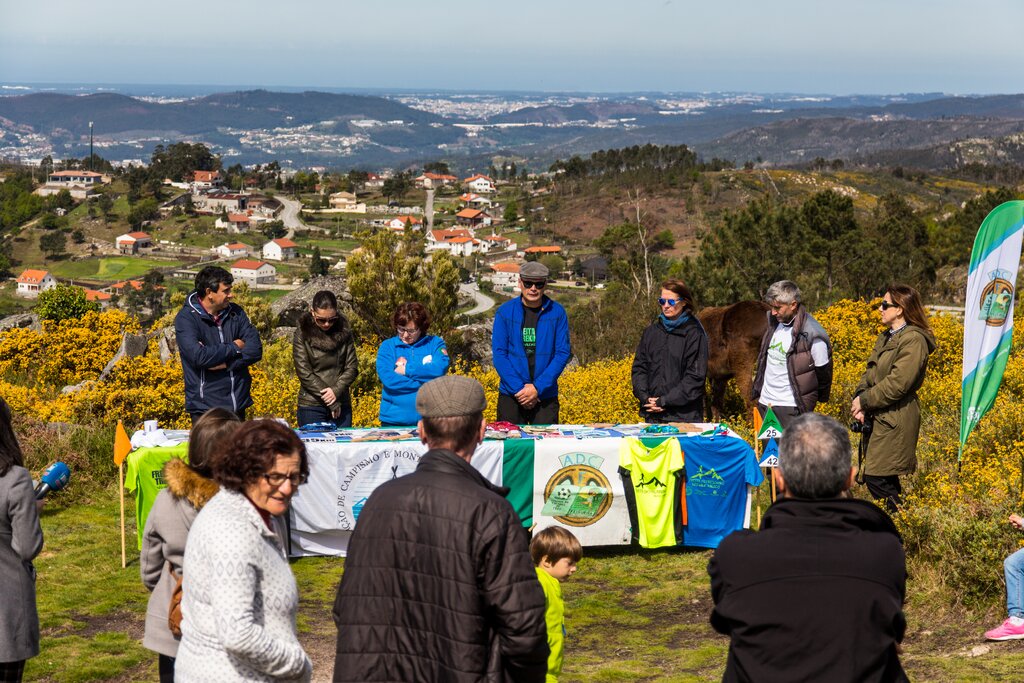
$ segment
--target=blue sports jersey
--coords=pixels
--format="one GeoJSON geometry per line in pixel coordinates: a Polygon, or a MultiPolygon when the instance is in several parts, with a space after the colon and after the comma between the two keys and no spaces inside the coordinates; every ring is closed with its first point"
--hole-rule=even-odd
{"type": "Polygon", "coordinates": [[[713,437],[694,436],[678,438],[684,454],[686,478],[687,525],[683,527],[683,546],[716,548],[724,536],[743,527],[746,510],[747,485],[758,486],[763,482],[764,476],[759,468],[752,448],[742,439],[720,435],[713,437]]]}

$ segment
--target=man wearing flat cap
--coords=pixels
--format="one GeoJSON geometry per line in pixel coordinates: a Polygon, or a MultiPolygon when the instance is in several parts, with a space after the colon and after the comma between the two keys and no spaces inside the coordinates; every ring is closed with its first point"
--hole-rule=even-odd
{"type": "Polygon", "coordinates": [[[492,334],[492,348],[493,362],[500,379],[497,413],[498,420],[521,424],[554,424],[559,422],[558,379],[571,357],[571,350],[567,316],[563,307],[545,295],[549,272],[546,266],[538,262],[526,262],[520,269],[519,285],[521,296],[500,306],[495,317],[492,334]]]}
{"type": "Polygon", "coordinates": [[[426,383],[418,391],[416,402],[419,436],[428,449],[413,473],[384,483],[372,493],[359,515],[351,540],[333,611],[338,632],[333,681],[545,681],[548,654],[544,596],[530,557],[528,534],[505,495],[508,489],[491,484],[469,462],[484,436],[486,400],[482,386],[474,379],[450,374],[426,383]]]}

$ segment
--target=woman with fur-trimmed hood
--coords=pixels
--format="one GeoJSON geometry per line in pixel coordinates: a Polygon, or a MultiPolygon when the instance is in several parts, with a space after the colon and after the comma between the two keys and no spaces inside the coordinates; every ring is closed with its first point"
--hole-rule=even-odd
{"type": "Polygon", "coordinates": [[[180,640],[170,629],[168,616],[171,599],[181,575],[187,535],[199,511],[221,488],[211,477],[211,460],[220,445],[228,441],[240,424],[238,417],[230,411],[216,407],[203,414],[196,422],[191,432],[188,447],[188,463],[177,458],[171,459],[164,467],[165,488],[157,496],[146,522],[140,558],[140,570],[143,583],[152,592],[148,605],[143,646],[159,654],[159,670],[161,683],[174,681],[174,664],[180,640]]]}
{"type": "Polygon", "coordinates": [[[297,402],[297,420],[300,427],[310,423],[331,422],[340,428],[352,426],[352,411],[350,389],[358,374],[358,363],[353,334],[346,318],[340,313],[334,292],[322,290],[314,295],[310,309],[301,316],[293,338],[293,362],[300,384],[297,402]]]}

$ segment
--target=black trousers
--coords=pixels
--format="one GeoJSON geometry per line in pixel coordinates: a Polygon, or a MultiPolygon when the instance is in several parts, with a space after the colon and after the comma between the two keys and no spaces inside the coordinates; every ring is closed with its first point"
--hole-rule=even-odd
{"type": "Polygon", "coordinates": [[[882,500],[885,507],[890,513],[896,512],[902,503],[901,495],[902,489],[898,475],[879,476],[871,475],[863,475],[862,479],[868,488],[869,492],[876,501],[882,500]]]}
{"type": "Polygon", "coordinates": [[[4,662],[0,663],[0,683],[21,683],[25,666],[26,660],[20,660],[12,662],[4,662]]]}
{"type": "Polygon", "coordinates": [[[174,683],[174,676],[175,658],[160,654],[158,660],[160,683],[174,683]]]}
{"type": "Polygon", "coordinates": [[[499,394],[497,404],[497,421],[504,421],[519,425],[550,424],[559,424],[559,402],[557,397],[541,400],[533,409],[524,409],[513,396],[499,394]]]}

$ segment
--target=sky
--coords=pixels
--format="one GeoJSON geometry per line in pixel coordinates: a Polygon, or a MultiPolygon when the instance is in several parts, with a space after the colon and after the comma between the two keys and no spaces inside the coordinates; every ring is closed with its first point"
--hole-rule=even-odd
{"type": "Polygon", "coordinates": [[[493,2],[382,0],[204,1],[82,0],[0,0],[0,83],[138,83],[352,88],[625,92],[650,91],[724,91],[850,94],[891,94],[915,92],[982,94],[1024,92],[1020,31],[1024,21],[1022,0],[709,0],[526,0],[493,2]]]}

